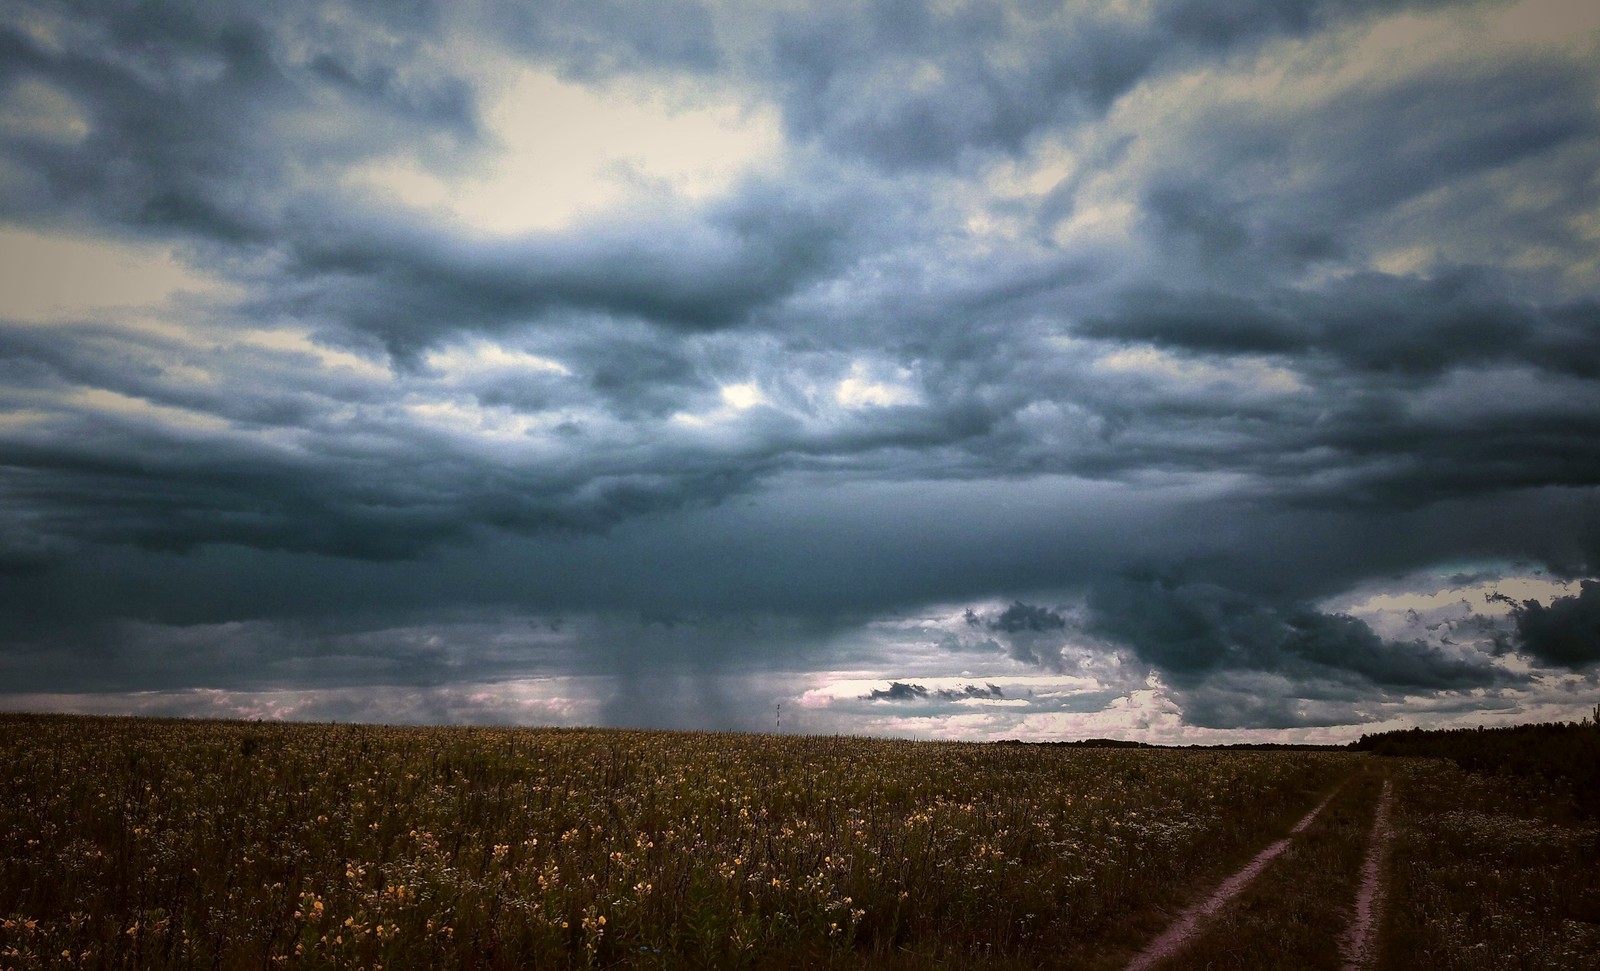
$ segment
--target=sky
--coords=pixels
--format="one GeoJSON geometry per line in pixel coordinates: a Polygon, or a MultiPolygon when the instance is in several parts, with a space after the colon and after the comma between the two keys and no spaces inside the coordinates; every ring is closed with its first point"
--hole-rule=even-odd
{"type": "Polygon", "coordinates": [[[1579,719],[1600,703],[1600,6],[1588,0],[1497,2],[760,2],[90,2],[13,0],[0,9],[0,709],[375,722],[625,726],[970,739],[1343,742],[1379,730],[1579,719]]]}

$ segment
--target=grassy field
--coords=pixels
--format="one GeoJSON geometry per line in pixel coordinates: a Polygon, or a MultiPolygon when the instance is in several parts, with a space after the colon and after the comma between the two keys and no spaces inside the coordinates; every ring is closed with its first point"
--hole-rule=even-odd
{"type": "Polygon", "coordinates": [[[1385,940],[1383,957],[1395,967],[1581,967],[1540,961],[1594,948],[1595,830],[1494,794],[1491,779],[1463,789],[1454,765],[1351,753],[1080,749],[837,738],[585,730],[425,729],[0,715],[0,968],[470,967],[474,968],[1119,967],[1186,904],[1280,836],[1327,794],[1337,792],[1324,814],[1194,950],[1219,968],[1271,928],[1287,946],[1318,954],[1345,920],[1377,785],[1392,777],[1397,797],[1390,924],[1415,946],[1385,940]],[[1507,908],[1555,880],[1576,891],[1578,904],[1545,905],[1533,934],[1481,942],[1483,902],[1465,880],[1492,871],[1507,908]],[[1516,837],[1501,856],[1481,855],[1478,843],[1503,829],[1516,837]],[[1525,963],[1470,963],[1493,947],[1525,963]],[[1458,919],[1467,929],[1425,936],[1420,928],[1458,919]],[[1440,825],[1457,841],[1442,849],[1426,837],[1440,825]],[[1274,879],[1297,893],[1271,893],[1274,879]]]}

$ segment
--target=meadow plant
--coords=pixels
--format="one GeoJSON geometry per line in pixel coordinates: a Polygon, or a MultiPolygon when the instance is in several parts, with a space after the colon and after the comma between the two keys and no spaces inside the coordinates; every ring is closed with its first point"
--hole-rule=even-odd
{"type": "Polygon", "coordinates": [[[1251,854],[1363,757],[1341,753],[1128,751],[816,737],[617,731],[301,725],[0,715],[0,967],[86,967],[732,967],[1027,964],[1037,954],[1090,954],[1125,931],[1125,918],[1170,904],[1200,877],[1251,854]]]}

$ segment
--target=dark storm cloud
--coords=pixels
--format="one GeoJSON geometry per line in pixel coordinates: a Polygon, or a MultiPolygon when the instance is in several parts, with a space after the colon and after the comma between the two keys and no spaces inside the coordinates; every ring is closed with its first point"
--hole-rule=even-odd
{"type": "Polygon", "coordinates": [[[1504,596],[1495,598],[1511,605],[1516,625],[1515,644],[1520,650],[1547,663],[1577,668],[1600,662],[1600,581],[1583,580],[1578,595],[1555,597],[1548,606],[1534,600],[1516,601],[1504,596]]]}
{"type": "Polygon", "coordinates": [[[909,682],[891,681],[887,688],[874,689],[859,699],[871,702],[913,702],[933,700],[952,702],[976,699],[999,699],[1003,697],[1003,691],[999,686],[992,684],[981,686],[969,684],[955,688],[931,689],[923,685],[909,682]]]}
{"type": "Polygon", "coordinates": [[[980,699],[998,699],[1003,697],[1003,691],[999,686],[991,683],[982,686],[972,685],[964,685],[955,689],[940,689],[935,692],[940,699],[949,700],[980,699]]]}
{"type": "Polygon", "coordinates": [[[500,331],[537,322],[552,310],[584,311],[642,320],[680,331],[707,331],[744,323],[759,310],[781,301],[800,287],[840,268],[841,260],[865,233],[852,224],[877,205],[839,193],[757,183],[689,218],[637,216],[585,227],[582,234],[555,234],[526,241],[491,243],[421,236],[409,229],[376,223],[355,234],[340,226],[318,226],[294,244],[291,276],[297,281],[286,303],[263,303],[262,311],[312,318],[378,335],[392,350],[406,355],[461,330],[500,331]]]}
{"type": "Polygon", "coordinates": [[[1296,35],[1377,5],[1357,2],[1210,4],[1184,1],[1154,5],[1146,15],[1089,3],[956,4],[937,7],[923,3],[817,4],[779,18],[774,34],[772,66],[783,101],[786,125],[799,137],[821,139],[831,150],[899,169],[948,165],[971,153],[1018,151],[1035,133],[1097,116],[1145,77],[1214,54],[1279,36],[1296,35]]]}
{"type": "Polygon", "coordinates": [[[968,626],[981,626],[998,633],[1007,655],[1016,661],[1058,672],[1064,669],[1062,633],[1068,625],[1066,617],[1046,607],[1025,603],[1019,600],[1012,603],[992,619],[981,621],[969,608],[966,618],[968,626]]]}
{"type": "Polygon", "coordinates": [[[1304,678],[1359,678],[1385,689],[1459,690],[1507,682],[1510,676],[1481,656],[1452,656],[1429,644],[1384,641],[1361,619],[1324,613],[1309,605],[1248,594],[1212,582],[1159,573],[1134,573],[1090,587],[1087,631],[1132,648],[1139,657],[1172,676],[1182,686],[1201,684],[1214,675],[1234,671],[1281,672],[1304,678]]]}
{"type": "MultiPolygon", "coordinates": [[[[237,243],[269,244],[282,225],[283,188],[293,166],[330,166],[417,141],[461,145],[477,136],[477,110],[470,85],[438,63],[430,63],[413,41],[384,46],[376,30],[392,13],[352,8],[341,27],[317,15],[317,4],[158,6],[95,4],[20,5],[0,31],[8,84],[31,79],[57,87],[86,113],[91,131],[80,144],[64,145],[24,134],[5,137],[0,148],[32,181],[8,180],[0,204],[10,214],[81,213],[91,218],[237,243]],[[308,131],[295,117],[319,110],[345,113],[347,125],[308,131]],[[50,46],[18,24],[43,24],[50,46]],[[35,185],[48,189],[43,199],[30,192],[35,185]]],[[[431,19],[395,9],[415,42],[427,33],[431,19]]]]}
{"type": "Polygon", "coordinates": [[[1043,632],[1063,629],[1066,625],[1065,619],[1060,615],[1044,607],[1015,601],[987,625],[992,629],[1012,633],[1024,631],[1035,632],[1043,632]]]}
{"type": "Polygon", "coordinates": [[[1322,291],[1284,290],[1249,296],[1211,292],[1173,292],[1148,287],[1122,295],[1115,315],[1088,318],[1076,330],[1087,336],[1143,342],[1187,352],[1222,354],[1268,354],[1315,360],[1328,355],[1355,372],[1397,373],[1413,380],[1459,366],[1520,363],[1588,379],[1600,373],[1600,305],[1589,299],[1546,306],[1506,298],[1504,282],[1475,269],[1459,269],[1427,280],[1368,273],[1346,277],[1322,291]]]}
{"type": "Polygon", "coordinates": [[[1323,685],[1256,672],[1231,672],[1173,692],[1182,707],[1185,723],[1202,728],[1223,729],[1257,728],[1282,729],[1347,725],[1371,720],[1363,710],[1363,701],[1371,701],[1354,692],[1333,690],[1331,697],[1323,696],[1323,685]]]}
{"type": "MultiPolygon", "coordinates": [[[[1062,670],[1071,651],[1118,651],[1172,685],[1191,723],[1217,727],[1334,725],[1370,717],[1371,701],[1513,684],[1487,655],[1382,637],[1364,622],[1314,606],[1357,585],[1457,561],[1523,562],[1579,579],[1596,570],[1600,473],[1600,324],[1591,216],[1600,204],[1600,99],[1582,50],[1499,47],[1460,15],[1461,49],[1377,69],[1363,29],[1401,4],[1178,2],[1129,13],[1091,4],[815,4],[780,12],[676,2],[667,13],[626,4],[12,5],[0,22],[0,212],[11,225],[120,245],[142,240],[235,288],[144,308],[0,321],[0,681],[57,691],[91,668],[98,687],[439,685],[559,667],[615,681],[596,709],[612,722],[672,724],[691,708],[765,727],[767,702],[721,677],[745,663],[852,663],[842,633],[918,603],[994,603],[968,615],[964,660],[1062,670]],[[596,86],[663,80],[685,97],[775,109],[788,140],[778,157],[694,198],[643,189],[636,206],[517,236],[479,235],[350,187],[353,169],[400,158],[448,181],[496,157],[491,94],[517,66],[596,86]],[[519,623],[571,616],[567,641],[524,633],[519,623]],[[25,119],[17,104],[58,95],[71,110],[25,119]]],[[[1588,584],[1579,596],[1517,606],[1518,645],[1550,665],[1587,664],[1588,584]]],[[[995,698],[896,680],[881,700],[995,698]]]]}
{"type": "Polygon", "coordinates": [[[1290,501],[1368,508],[1422,505],[1446,498],[1549,485],[1586,489],[1600,482],[1600,425],[1593,410],[1570,404],[1593,381],[1600,350],[1591,302],[1542,307],[1494,297],[1485,282],[1448,276],[1425,282],[1359,275],[1320,295],[1301,293],[1290,299],[1139,294],[1126,314],[1086,322],[1085,333],[1145,341],[1168,350],[1172,368],[1217,375],[1212,389],[1201,388],[1181,399],[1138,399],[1124,385],[1101,406],[1112,448],[1079,450],[1079,467],[1112,473],[1152,462],[1197,469],[1249,469],[1290,501]],[[1293,368],[1298,389],[1248,400],[1224,386],[1237,360],[1246,362],[1240,382],[1273,368],[1293,368]]]}
{"type": "Polygon", "coordinates": [[[894,681],[885,689],[874,689],[867,695],[862,696],[864,700],[877,701],[912,701],[925,699],[929,693],[928,689],[923,685],[894,681]]]}
{"type": "MultiPolygon", "coordinates": [[[[365,462],[319,464],[313,476],[300,463],[283,463],[248,450],[214,449],[197,465],[184,437],[160,436],[120,422],[86,423],[72,444],[10,447],[3,453],[11,468],[0,477],[0,487],[9,502],[32,509],[39,523],[57,538],[92,543],[129,543],[150,551],[187,551],[204,544],[227,544],[364,559],[411,558],[439,544],[464,541],[483,526],[521,532],[592,532],[649,512],[709,502],[744,489],[749,475],[726,469],[665,473],[584,473],[564,478],[511,473],[484,476],[461,455],[420,465],[405,482],[375,482],[361,469],[365,462]],[[476,481],[471,488],[451,487],[463,475],[476,481]]],[[[377,454],[376,463],[390,466],[393,458],[377,454]]]]}
{"type": "MultiPolygon", "coordinates": [[[[1220,281],[1256,287],[1310,268],[1349,258],[1361,241],[1363,224],[1393,218],[1397,213],[1440,215],[1485,234],[1495,225],[1508,240],[1567,247],[1580,243],[1583,231],[1558,214],[1592,207],[1599,189],[1580,173],[1591,168],[1600,150],[1593,136],[1600,114],[1593,98],[1593,74],[1574,60],[1529,61],[1510,71],[1503,62],[1487,60],[1427,67],[1387,83],[1326,92],[1295,105],[1257,111],[1250,101],[1201,98],[1192,110],[1170,118],[1173,130],[1157,135],[1170,149],[1143,162],[1140,224],[1151,244],[1161,250],[1170,275],[1212,285],[1220,281]],[[1545,194],[1533,211],[1473,209],[1485,182],[1509,170],[1545,194]],[[1248,169],[1250,179],[1229,177],[1248,169]]],[[[1077,194],[1083,175],[1061,183],[1057,194],[1077,194]]],[[[1417,243],[1438,243],[1424,234],[1417,243]]]]}
{"type": "MultiPolygon", "coordinates": [[[[32,509],[31,517],[15,522],[10,541],[25,546],[30,533],[63,555],[82,543],[130,543],[148,550],[182,550],[219,543],[370,559],[410,558],[442,542],[463,542],[481,527],[523,531],[594,531],[654,509],[707,502],[743,489],[754,470],[737,470],[699,459],[670,459],[648,472],[592,454],[584,465],[565,471],[483,466],[481,458],[446,434],[392,421],[382,409],[354,428],[340,411],[374,406],[370,384],[302,378],[291,356],[232,348],[217,349],[84,327],[71,342],[33,329],[0,330],[0,371],[14,400],[90,387],[249,430],[293,429],[310,447],[287,451],[245,434],[218,434],[217,428],[173,425],[142,412],[86,409],[63,415],[60,435],[14,436],[0,444],[0,492],[13,507],[32,509]],[[183,384],[165,380],[169,368],[188,365],[215,366],[241,383],[183,384]],[[278,376],[278,384],[252,385],[245,377],[278,376]]],[[[478,391],[485,405],[503,401],[509,395],[571,396],[559,383],[545,388],[524,376],[509,390],[505,378],[490,376],[478,391]]],[[[641,408],[648,386],[628,392],[641,408]]],[[[620,354],[604,366],[622,366],[620,354]]]]}
{"type": "Polygon", "coordinates": [[[950,702],[974,699],[998,699],[1003,697],[1003,690],[993,683],[982,686],[967,684],[956,688],[931,690],[924,685],[892,680],[888,688],[874,689],[860,699],[866,701],[907,702],[934,699],[950,702]]]}
{"type": "Polygon", "coordinates": [[[484,13],[486,21],[517,49],[554,61],[566,75],[584,80],[604,81],[618,74],[649,70],[707,72],[721,66],[725,59],[708,6],[691,0],[672,0],[647,7],[621,0],[594,2],[563,2],[493,5],[484,13]]]}
{"type": "Polygon", "coordinates": [[[215,624],[167,625],[134,620],[77,627],[70,632],[70,646],[55,638],[7,654],[2,665],[9,690],[20,692],[141,690],[158,691],[197,686],[220,690],[350,687],[368,685],[438,686],[459,679],[465,666],[478,678],[493,679],[542,665],[564,654],[561,642],[525,624],[509,629],[499,624],[441,623],[410,627],[375,624],[369,619],[366,625],[344,621],[314,623],[246,620],[215,624]],[[56,652],[69,649],[91,662],[89,668],[65,677],[51,661],[56,652]]]}

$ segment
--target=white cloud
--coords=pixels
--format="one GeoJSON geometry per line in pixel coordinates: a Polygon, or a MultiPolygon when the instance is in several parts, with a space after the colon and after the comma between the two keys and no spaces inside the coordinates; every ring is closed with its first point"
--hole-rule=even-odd
{"type": "Polygon", "coordinates": [[[743,413],[759,406],[771,406],[771,401],[756,382],[748,381],[719,386],[718,406],[695,412],[678,412],[672,416],[672,421],[678,425],[696,429],[704,429],[738,420],[743,413]]]}
{"type": "Polygon", "coordinates": [[[780,129],[773,109],[706,92],[651,86],[642,81],[618,81],[603,89],[563,81],[547,72],[524,67],[513,72],[484,114],[489,136],[499,146],[478,171],[463,174],[435,172],[416,158],[402,157],[363,165],[346,174],[348,185],[374,187],[411,206],[439,212],[471,229],[502,235],[559,229],[587,216],[619,210],[652,197],[693,201],[725,191],[738,177],[774,160],[781,147],[780,129]]]}
{"type": "Polygon", "coordinates": [[[1096,359],[1094,367],[1100,371],[1146,378],[1180,391],[1193,392],[1213,392],[1222,391],[1253,395],[1276,395],[1305,391],[1306,387],[1292,371],[1260,357],[1235,357],[1213,361],[1179,357],[1152,347],[1134,347],[1109,352],[1096,359]]]}
{"type": "Polygon", "coordinates": [[[184,262],[174,248],[162,244],[124,241],[15,227],[0,227],[0,317],[36,324],[101,316],[109,312],[163,307],[180,294],[191,293],[223,298],[237,292],[226,282],[184,262]]]}
{"type": "Polygon", "coordinates": [[[567,367],[554,360],[486,340],[475,340],[426,352],[424,362],[428,368],[439,373],[445,381],[452,383],[464,383],[486,376],[507,376],[551,374],[570,377],[571,372],[567,367]]]}
{"type": "Polygon", "coordinates": [[[908,369],[902,368],[895,369],[892,376],[879,376],[864,362],[858,361],[852,364],[849,375],[835,386],[834,397],[838,404],[848,409],[857,409],[916,404],[919,399],[915,390],[909,385],[912,375],[908,369]]]}
{"type": "Polygon", "coordinates": [[[723,401],[730,407],[736,410],[741,411],[763,404],[767,404],[768,400],[759,387],[754,381],[722,386],[719,392],[723,401]]]}

